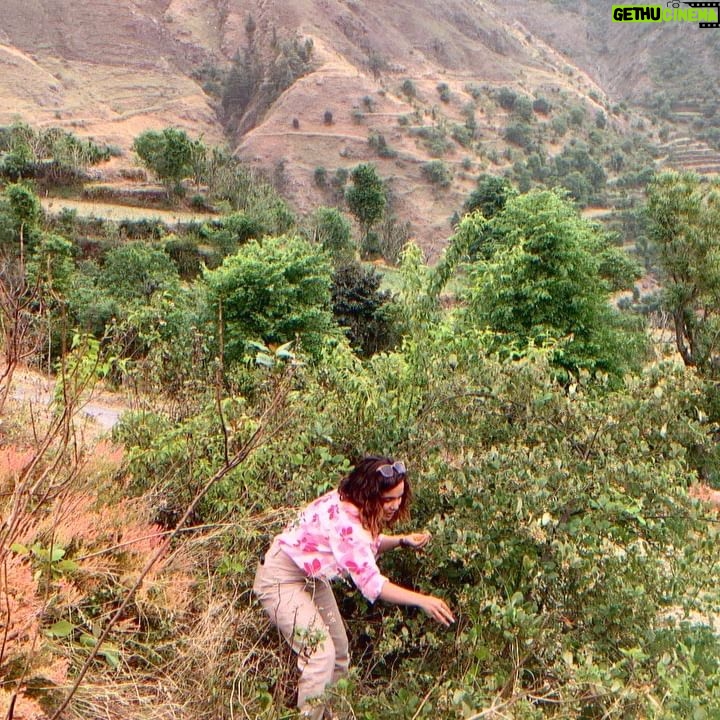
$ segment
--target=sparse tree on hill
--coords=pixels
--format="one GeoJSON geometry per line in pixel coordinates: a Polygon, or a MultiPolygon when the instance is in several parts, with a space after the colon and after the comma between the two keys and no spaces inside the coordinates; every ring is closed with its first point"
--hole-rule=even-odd
{"type": "Polygon", "coordinates": [[[149,131],[143,133],[134,140],[133,148],[144,166],[156,174],[161,181],[166,187],[169,195],[173,193],[178,194],[182,193],[181,181],[193,174],[194,144],[184,131],[169,126],[161,132],[149,131]]]}
{"type": "Polygon", "coordinates": [[[686,365],[695,366],[703,372],[718,376],[720,367],[720,241],[720,187],[717,183],[703,184],[695,173],[663,173],[651,184],[648,191],[649,236],[657,248],[659,264],[663,275],[663,304],[673,317],[678,351],[686,365]]]}
{"type": "Polygon", "coordinates": [[[351,173],[352,185],[347,190],[345,195],[350,211],[360,224],[362,235],[362,243],[363,251],[367,249],[368,240],[372,226],[382,217],[387,201],[386,191],[384,185],[375,168],[372,164],[360,164],[351,173]]]}

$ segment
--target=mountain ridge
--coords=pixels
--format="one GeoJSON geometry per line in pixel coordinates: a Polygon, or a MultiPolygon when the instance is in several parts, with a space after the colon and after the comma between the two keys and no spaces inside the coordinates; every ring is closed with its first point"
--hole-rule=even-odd
{"type": "MultiPolygon", "coordinates": [[[[319,168],[330,173],[372,161],[389,184],[396,216],[411,223],[413,235],[430,257],[437,257],[451,231],[450,221],[482,172],[501,173],[517,161],[519,152],[504,137],[511,116],[492,100],[504,87],[528,98],[546,97],[557,108],[582,107],[587,127],[598,112],[606,113],[617,137],[630,133],[652,137],[657,132],[640,110],[609,111],[618,102],[636,103],[652,84],[652,61],[641,56],[643,43],[651,50],[661,33],[610,24],[609,4],[511,0],[499,7],[483,0],[384,4],[376,0],[302,0],[288,5],[264,0],[168,0],[100,2],[84,8],[64,0],[7,0],[8,9],[0,31],[0,69],[6,77],[0,89],[0,126],[20,119],[39,126],[55,125],[121,148],[125,163],[133,165],[132,139],[145,130],[175,125],[210,144],[226,144],[243,159],[281,179],[282,191],[300,214],[338,200],[312,180],[319,168]],[[312,66],[274,96],[266,108],[256,94],[231,121],[217,91],[208,90],[207,75],[223,76],[241,54],[268,68],[282,41],[312,41],[312,66]],[[440,152],[421,136],[436,127],[449,138],[467,119],[473,105],[473,131],[467,146],[451,137],[440,152]],[[453,178],[449,187],[432,186],[423,175],[423,166],[435,160],[444,164],[453,178]],[[372,137],[386,144],[387,156],[378,153],[372,137]],[[630,82],[637,92],[622,95],[630,82]],[[412,98],[402,87],[413,87],[412,98]]],[[[531,119],[550,156],[562,148],[564,140],[551,137],[538,113],[531,119]]],[[[685,28],[661,28],[676,37],[685,28]]]]}

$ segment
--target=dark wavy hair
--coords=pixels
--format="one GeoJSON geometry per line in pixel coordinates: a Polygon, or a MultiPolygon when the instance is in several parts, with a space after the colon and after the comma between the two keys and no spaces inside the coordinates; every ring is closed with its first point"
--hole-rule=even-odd
{"type": "Polygon", "coordinates": [[[409,507],[412,496],[412,491],[406,473],[394,473],[392,477],[386,478],[377,469],[386,464],[392,465],[395,461],[390,458],[375,456],[370,456],[362,459],[347,476],[341,480],[338,491],[341,499],[353,503],[360,511],[360,516],[363,526],[371,532],[373,536],[378,536],[385,522],[383,515],[383,507],[382,494],[389,491],[401,482],[404,482],[404,490],[399,509],[393,518],[387,525],[392,526],[397,522],[407,520],[409,516],[409,507]]]}

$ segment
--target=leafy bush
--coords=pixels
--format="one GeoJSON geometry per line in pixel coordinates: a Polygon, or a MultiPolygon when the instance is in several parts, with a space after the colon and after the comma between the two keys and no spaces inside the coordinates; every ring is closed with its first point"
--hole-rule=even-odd
{"type": "Polygon", "coordinates": [[[514,107],[517,98],[517,94],[507,87],[503,87],[497,92],[496,97],[498,103],[504,110],[511,111],[514,107]]]}
{"type": "Polygon", "coordinates": [[[366,110],[371,113],[375,111],[376,107],[376,103],[373,97],[369,95],[365,95],[362,99],[362,103],[366,110]]]}
{"type": "Polygon", "coordinates": [[[417,94],[416,86],[410,78],[404,80],[401,87],[401,91],[410,99],[415,98],[417,94]]]}
{"type": "Polygon", "coordinates": [[[194,144],[183,130],[169,127],[160,132],[146,131],[134,139],[133,148],[143,164],[154,173],[166,185],[168,192],[172,191],[176,194],[180,194],[181,190],[180,184],[182,180],[192,175],[194,171],[192,162],[194,144]]]}
{"type": "Polygon", "coordinates": [[[72,184],[85,178],[85,169],[89,166],[96,165],[111,158],[111,149],[107,146],[101,146],[89,139],[82,139],[58,127],[53,127],[37,130],[22,122],[18,122],[9,127],[3,128],[0,137],[0,174],[12,181],[16,181],[23,177],[56,184],[72,184]]]}
{"type": "Polygon", "coordinates": [[[336,265],[342,265],[354,260],[357,248],[352,236],[352,231],[349,221],[337,208],[320,207],[311,216],[309,226],[309,234],[313,241],[319,243],[332,259],[336,265]]]}
{"type": "Polygon", "coordinates": [[[463,213],[470,213],[479,210],[486,219],[490,219],[503,210],[509,198],[514,196],[515,192],[507,178],[484,174],[478,177],[476,188],[463,205],[463,213]]]}
{"type": "Polygon", "coordinates": [[[505,130],[504,136],[507,141],[520,147],[526,149],[530,147],[533,141],[533,132],[531,126],[525,123],[519,122],[509,124],[505,130]]]}
{"type": "Polygon", "coordinates": [[[602,282],[600,252],[608,250],[608,241],[597,230],[580,218],[572,204],[550,191],[537,191],[508,200],[504,209],[493,218],[490,225],[495,248],[487,261],[474,268],[466,319],[469,323],[498,333],[497,342],[507,353],[534,343],[541,345],[549,339],[569,338],[555,350],[558,366],[574,374],[580,369],[598,370],[618,376],[638,362],[642,347],[641,337],[623,328],[622,320],[608,305],[609,286],[602,282]]]}
{"type": "Polygon", "coordinates": [[[452,147],[452,143],[447,139],[445,130],[439,127],[433,126],[421,126],[410,128],[409,132],[413,136],[422,138],[427,149],[433,157],[441,157],[447,153],[452,147]]]}
{"type": "Polygon", "coordinates": [[[322,188],[327,185],[327,172],[326,168],[322,166],[319,166],[315,168],[313,175],[314,184],[318,187],[322,188]]]}
{"type": "Polygon", "coordinates": [[[226,215],[219,220],[204,224],[200,230],[200,237],[219,251],[223,257],[234,253],[251,239],[259,239],[271,230],[256,218],[244,212],[237,212],[226,215]]]}
{"type": "Polygon", "coordinates": [[[532,106],[533,111],[539,114],[548,115],[552,108],[551,104],[546,98],[542,97],[538,97],[533,101],[532,106]]]}
{"type": "Polygon", "coordinates": [[[360,263],[352,263],[337,268],[333,276],[332,295],[333,313],[339,326],[344,329],[352,348],[362,356],[369,357],[375,353],[388,350],[398,341],[397,334],[393,324],[392,297],[390,291],[379,291],[382,276],[373,268],[364,268],[360,263]]]}
{"type": "Polygon", "coordinates": [[[325,338],[335,333],[330,307],[331,269],[325,256],[303,240],[295,237],[266,237],[261,241],[253,240],[245,245],[234,255],[225,259],[218,269],[204,272],[204,277],[210,321],[222,312],[225,358],[229,363],[242,361],[247,354],[250,342],[255,341],[276,345],[299,340],[301,349],[312,356],[318,354],[325,338]]]}
{"type": "Polygon", "coordinates": [[[368,238],[372,227],[381,217],[387,203],[387,195],[385,187],[375,168],[372,164],[360,164],[353,169],[351,174],[352,184],[345,192],[345,197],[350,211],[358,221],[361,227],[363,235],[363,246],[367,248],[368,238]]]}
{"type": "Polygon", "coordinates": [[[447,103],[450,101],[451,97],[450,89],[447,83],[442,82],[437,85],[437,90],[439,94],[441,101],[447,103]]]}
{"type": "Polygon", "coordinates": [[[533,104],[528,97],[522,96],[518,96],[513,104],[512,113],[521,120],[525,122],[530,122],[534,121],[533,104]]]}
{"type": "Polygon", "coordinates": [[[449,187],[452,181],[452,172],[448,166],[443,162],[439,160],[435,160],[425,163],[421,167],[421,172],[426,179],[433,184],[443,188],[449,187]]]}
{"type": "Polygon", "coordinates": [[[580,126],[584,123],[585,117],[585,112],[584,108],[580,107],[575,107],[570,110],[568,117],[568,122],[573,125],[580,126]]]}
{"type": "Polygon", "coordinates": [[[368,138],[368,143],[377,153],[380,157],[387,158],[392,158],[397,156],[397,151],[391,149],[386,140],[385,136],[381,133],[375,132],[371,132],[368,138]]]}
{"type": "Polygon", "coordinates": [[[453,124],[451,131],[451,138],[464,148],[470,147],[474,137],[474,129],[463,125],[453,124]]]}

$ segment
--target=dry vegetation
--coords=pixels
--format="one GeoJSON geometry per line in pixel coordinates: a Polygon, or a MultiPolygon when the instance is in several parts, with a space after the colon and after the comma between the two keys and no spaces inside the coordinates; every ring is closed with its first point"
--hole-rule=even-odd
{"type": "MultiPolygon", "coordinates": [[[[2,611],[0,655],[0,713],[15,720],[38,720],[49,717],[135,719],[218,718],[226,707],[244,707],[243,694],[272,666],[289,668],[287,654],[257,641],[267,629],[244,591],[240,593],[229,575],[217,571],[237,523],[206,525],[181,534],[183,520],[169,530],[154,523],[158,487],[138,496],[125,469],[123,448],[111,442],[102,428],[79,413],[95,389],[92,379],[72,372],[57,385],[64,388],[64,402],[28,399],[39,381],[35,374],[19,369],[3,410],[0,431],[0,604],[2,611]]],[[[281,388],[255,432],[205,488],[239,464],[272,433],[286,390],[281,388]]],[[[245,531],[259,530],[285,516],[282,509],[266,516],[242,518],[245,531]]],[[[280,682],[275,693],[288,691],[280,682]]]]}

